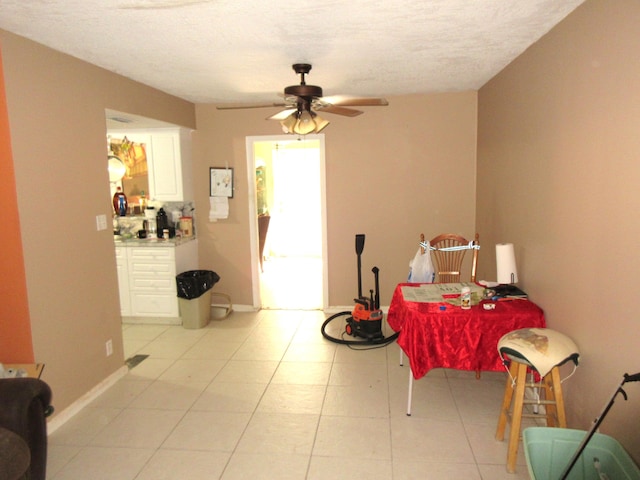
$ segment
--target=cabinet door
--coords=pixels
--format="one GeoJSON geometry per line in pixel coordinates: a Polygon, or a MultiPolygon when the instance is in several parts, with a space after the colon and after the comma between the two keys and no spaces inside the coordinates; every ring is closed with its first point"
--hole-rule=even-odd
{"type": "Polygon", "coordinates": [[[175,252],[173,247],[143,247],[139,248],[131,248],[129,254],[130,287],[132,301],[131,308],[133,316],[179,317],[179,312],[175,277],[176,273],[175,266],[175,252]]]}
{"type": "Polygon", "coordinates": [[[179,201],[192,200],[190,145],[190,135],[182,129],[156,129],[147,131],[110,130],[108,134],[118,138],[126,137],[132,142],[144,144],[146,153],[149,194],[150,200],[169,201],[179,201]]]}
{"type": "Polygon", "coordinates": [[[178,301],[175,294],[133,291],[132,294],[132,311],[134,316],[145,317],[165,317],[174,318],[179,317],[178,301]]]}
{"type": "Polygon", "coordinates": [[[151,140],[151,150],[150,161],[148,161],[148,168],[149,186],[153,199],[168,201],[183,201],[182,172],[180,153],[180,138],[177,132],[175,133],[154,133],[151,140]]]}
{"type": "Polygon", "coordinates": [[[130,295],[127,249],[123,247],[115,247],[116,255],[116,261],[118,282],[120,303],[121,316],[131,316],[131,306],[130,295]]]}

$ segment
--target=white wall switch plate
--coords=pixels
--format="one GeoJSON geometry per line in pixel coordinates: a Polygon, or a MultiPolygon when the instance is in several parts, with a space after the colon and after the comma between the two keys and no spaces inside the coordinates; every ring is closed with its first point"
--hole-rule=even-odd
{"type": "Polygon", "coordinates": [[[106,230],[107,226],[107,222],[106,215],[102,214],[103,215],[97,215],[96,218],[96,223],[97,231],[99,231],[106,230]]]}

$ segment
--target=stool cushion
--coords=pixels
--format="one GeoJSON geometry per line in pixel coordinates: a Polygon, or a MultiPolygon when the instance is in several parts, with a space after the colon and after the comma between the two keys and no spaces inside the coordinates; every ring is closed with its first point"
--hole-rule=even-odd
{"type": "Polygon", "coordinates": [[[498,341],[498,350],[501,356],[505,354],[517,361],[522,359],[529,364],[543,377],[549,373],[553,368],[571,360],[577,365],[579,356],[578,348],[570,338],[563,334],[554,330],[543,328],[524,328],[507,333],[498,341]]]}

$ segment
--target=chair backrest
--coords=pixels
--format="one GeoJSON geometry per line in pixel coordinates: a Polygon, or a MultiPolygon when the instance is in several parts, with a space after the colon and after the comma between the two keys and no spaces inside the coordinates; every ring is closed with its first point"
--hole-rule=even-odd
{"type": "MultiPolygon", "coordinates": [[[[471,243],[462,236],[455,234],[441,234],[430,240],[430,246],[437,250],[432,250],[432,254],[435,260],[434,264],[436,276],[435,281],[441,283],[456,283],[461,281],[460,278],[463,261],[468,249],[464,249],[448,251],[440,250],[444,248],[463,246],[467,246],[471,243]]],[[[470,282],[476,282],[477,259],[479,250],[475,248],[471,252],[472,257],[470,282]]],[[[473,245],[479,245],[479,235],[476,233],[473,245]]]]}

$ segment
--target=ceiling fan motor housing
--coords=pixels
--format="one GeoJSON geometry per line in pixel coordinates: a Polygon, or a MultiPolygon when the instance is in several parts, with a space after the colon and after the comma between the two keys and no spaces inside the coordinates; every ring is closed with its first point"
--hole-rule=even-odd
{"type": "Polygon", "coordinates": [[[311,100],[311,99],[323,96],[323,92],[321,87],[312,85],[306,85],[305,79],[305,75],[309,73],[312,67],[312,64],[300,63],[298,64],[293,64],[292,67],[295,72],[301,76],[301,80],[300,85],[294,85],[285,88],[284,93],[286,97],[288,95],[302,97],[311,100]]]}
{"type": "Polygon", "coordinates": [[[284,91],[285,95],[289,95],[301,97],[307,97],[311,98],[323,96],[323,92],[321,87],[312,85],[300,84],[302,85],[295,85],[286,87],[284,91]]]}

